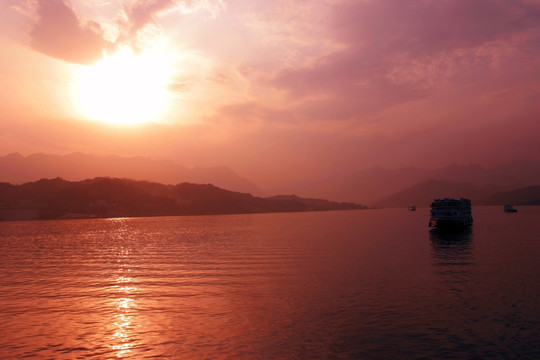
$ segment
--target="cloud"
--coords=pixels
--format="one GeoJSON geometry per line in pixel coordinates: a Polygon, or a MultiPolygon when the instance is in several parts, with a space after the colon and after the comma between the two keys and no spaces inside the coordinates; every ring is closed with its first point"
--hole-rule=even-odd
{"type": "Polygon", "coordinates": [[[104,40],[102,29],[98,23],[91,21],[84,23],[79,19],[72,9],[62,0],[37,0],[37,12],[38,20],[30,32],[32,48],[49,56],[69,62],[83,64],[89,64],[101,58],[104,50],[112,44],[104,40]]]}
{"type": "Polygon", "coordinates": [[[127,23],[126,25],[129,29],[129,34],[133,35],[144,27],[149,24],[155,23],[158,15],[176,11],[186,14],[197,12],[207,12],[212,17],[216,17],[225,7],[223,0],[186,0],[182,1],[178,0],[139,0],[125,7],[124,11],[126,16],[127,23]]]}
{"type": "Polygon", "coordinates": [[[395,0],[378,0],[380,1],[347,2],[337,7],[334,16],[334,30],[337,37],[342,41],[362,47],[377,48],[381,51],[395,53],[402,52],[423,54],[477,46],[500,38],[505,35],[526,30],[538,26],[540,19],[540,9],[538,5],[516,0],[448,0],[444,1],[422,0],[403,1],[395,0]]]}
{"type": "MultiPolygon", "coordinates": [[[[508,80],[523,77],[523,72],[538,71],[540,67],[537,62],[531,62],[531,57],[540,56],[540,50],[530,44],[537,44],[540,38],[540,6],[538,2],[512,0],[447,0],[443,1],[423,0],[379,0],[375,1],[345,1],[334,6],[328,30],[336,43],[342,44],[342,48],[329,54],[322,56],[306,65],[279,71],[271,82],[273,86],[286,91],[290,101],[310,103],[315,100],[340,105],[350,111],[341,111],[342,119],[350,119],[351,115],[359,119],[407,102],[426,99],[452,88],[458,89],[473,86],[479,91],[492,91],[491,87],[508,87],[508,80]],[[529,69],[535,63],[536,70],[529,69]]],[[[331,116],[329,121],[340,117],[331,116]]]]}
{"type": "Polygon", "coordinates": [[[176,5],[178,1],[172,0],[151,0],[149,1],[139,1],[125,8],[125,10],[130,28],[130,32],[134,32],[142,28],[153,21],[155,15],[161,12],[168,10],[176,5]]]}

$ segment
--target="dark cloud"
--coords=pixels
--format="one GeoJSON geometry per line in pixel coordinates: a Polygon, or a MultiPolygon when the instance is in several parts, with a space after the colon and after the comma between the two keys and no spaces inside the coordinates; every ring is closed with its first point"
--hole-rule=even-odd
{"type": "Polygon", "coordinates": [[[89,64],[101,58],[104,49],[112,45],[103,39],[103,34],[100,25],[94,22],[82,23],[72,9],[62,0],[37,0],[37,14],[39,18],[37,22],[30,32],[31,40],[31,44],[34,49],[47,55],[56,58],[69,62],[83,64],[89,64]]]}
{"type": "Polygon", "coordinates": [[[363,49],[368,48],[382,52],[430,53],[455,49],[473,47],[517,32],[521,32],[540,25],[540,5],[518,0],[412,0],[407,1],[395,0],[362,1],[349,1],[335,8],[333,20],[333,32],[339,40],[363,49]]]}

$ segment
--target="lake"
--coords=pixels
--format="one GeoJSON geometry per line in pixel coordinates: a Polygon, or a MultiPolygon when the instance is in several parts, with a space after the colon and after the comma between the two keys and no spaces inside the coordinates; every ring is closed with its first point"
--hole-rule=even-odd
{"type": "Polygon", "coordinates": [[[431,234],[428,228],[429,208],[420,208],[415,212],[399,209],[237,215],[14,222],[0,222],[0,358],[79,359],[137,359],[152,358],[179,359],[540,359],[540,207],[518,207],[518,213],[504,213],[501,207],[473,207],[474,225],[471,231],[446,234],[431,234]]]}

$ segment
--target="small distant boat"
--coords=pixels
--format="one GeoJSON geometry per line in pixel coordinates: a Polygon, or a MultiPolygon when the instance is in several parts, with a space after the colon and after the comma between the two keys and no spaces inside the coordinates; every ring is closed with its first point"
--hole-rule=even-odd
{"type": "Polygon", "coordinates": [[[506,204],[508,205],[504,205],[504,209],[503,207],[504,212],[513,213],[517,212],[517,208],[516,210],[512,205],[506,204]]]}
{"type": "Polygon", "coordinates": [[[416,211],[416,206],[414,205],[409,205],[408,208],[409,211],[416,211]]]}
{"type": "Polygon", "coordinates": [[[473,222],[470,199],[461,198],[461,199],[444,198],[442,199],[435,199],[431,205],[429,227],[440,229],[464,228],[471,226],[473,222]]]}

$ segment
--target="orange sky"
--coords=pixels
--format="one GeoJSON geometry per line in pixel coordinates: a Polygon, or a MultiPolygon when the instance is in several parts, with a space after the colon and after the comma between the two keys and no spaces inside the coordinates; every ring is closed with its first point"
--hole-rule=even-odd
{"type": "Polygon", "coordinates": [[[97,154],[139,155],[170,159],[187,166],[226,165],[263,186],[374,166],[443,166],[451,162],[491,165],[514,160],[537,160],[540,150],[540,0],[312,0],[308,1],[214,0],[0,0],[0,156],[17,151],[25,155],[37,152],[63,154],[75,151],[97,154]]]}

